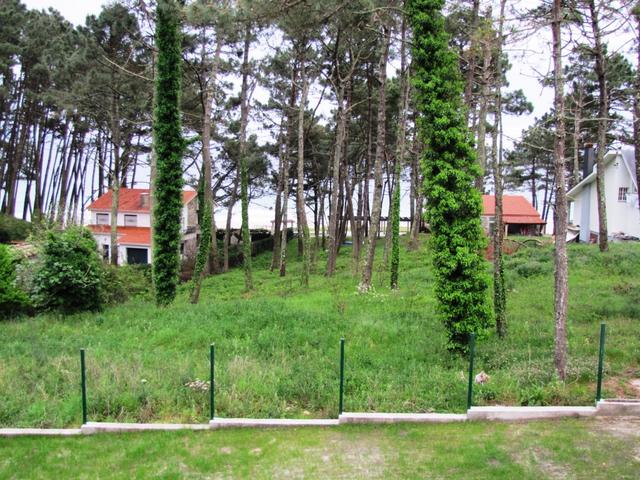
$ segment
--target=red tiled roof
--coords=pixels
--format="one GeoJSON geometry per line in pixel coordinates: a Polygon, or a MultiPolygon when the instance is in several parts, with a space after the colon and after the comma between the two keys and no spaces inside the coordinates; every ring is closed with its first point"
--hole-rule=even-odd
{"type": "MultiPolygon", "coordinates": [[[[518,195],[503,195],[503,211],[504,223],[509,224],[546,224],[537,211],[525,197],[518,195]]],[[[495,215],[495,195],[482,195],[483,205],[483,215],[491,216],[495,215]]]]}
{"type": "MultiPolygon", "coordinates": [[[[139,245],[150,246],[151,242],[151,229],[148,227],[127,227],[117,226],[118,244],[125,245],[139,245]]],[[[110,235],[110,225],[88,225],[88,228],[95,234],[110,235]]]]}
{"type": "MultiPolygon", "coordinates": [[[[119,212],[150,212],[149,206],[143,207],[141,198],[142,194],[149,194],[150,189],[134,189],[120,188],[119,193],[119,212]]],[[[112,190],[109,190],[92,203],[88,208],[90,210],[110,210],[112,201],[112,190]]],[[[197,196],[197,191],[183,190],[183,204],[187,204],[197,196]]]]}

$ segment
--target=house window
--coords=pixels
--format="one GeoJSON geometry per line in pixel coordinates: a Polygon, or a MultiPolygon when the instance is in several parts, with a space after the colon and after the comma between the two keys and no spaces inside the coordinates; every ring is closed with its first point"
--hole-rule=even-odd
{"type": "Polygon", "coordinates": [[[618,197],[618,201],[621,202],[625,202],[627,201],[628,187],[621,187],[619,188],[618,197]]]}
{"type": "Polygon", "coordinates": [[[109,214],[105,213],[96,213],[96,224],[99,225],[109,225],[109,214]]]}
{"type": "Polygon", "coordinates": [[[107,261],[109,260],[109,246],[108,244],[104,244],[103,243],[102,248],[103,259],[107,261]]]}
{"type": "Polygon", "coordinates": [[[134,227],[138,226],[137,225],[137,215],[125,214],[124,217],[124,222],[125,226],[134,227]]]}

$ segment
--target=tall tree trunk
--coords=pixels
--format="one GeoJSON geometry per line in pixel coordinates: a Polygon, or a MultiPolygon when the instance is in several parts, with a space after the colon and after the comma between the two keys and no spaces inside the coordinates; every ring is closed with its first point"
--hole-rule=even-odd
{"type": "Polygon", "coordinates": [[[248,292],[253,289],[253,285],[251,259],[252,250],[248,214],[248,170],[247,147],[246,143],[249,108],[248,89],[249,61],[249,50],[251,42],[251,26],[246,25],[244,35],[244,44],[242,70],[241,109],[240,142],[240,187],[241,191],[242,225],[243,263],[245,282],[245,288],[248,292]]]}
{"type": "MultiPolygon", "coordinates": [[[[506,291],[503,260],[504,225],[503,216],[503,188],[502,165],[503,143],[502,106],[502,74],[500,70],[501,62],[495,61],[496,66],[493,75],[495,86],[495,117],[493,133],[493,146],[492,150],[495,192],[495,221],[494,226],[495,230],[493,238],[494,244],[494,270],[493,274],[494,284],[494,310],[497,334],[501,338],[505,336],[507,331],[506,318],[506,291]]],[[[506,0],[501,0],[497,42],[496,57],[501,59],[504,40],[503,31],[505,15],[506,0]]]]}
{"type": "Polygon", "coordinates": [[[391,265],[390,278],[390,286],[393,290],[398,288],[398,280],[400,257],[399,235],[400,219],[400,200],[401,172],[404,162],[406,146],[406,128],[407,116],[409,105],[409,73],[406,62],[406,20],[403,15],[401,27],[401,38],[400,55],[401,59],[400,74],[400,84],[401,100],[399,103],[399,112],[398,141],[396,157],[396,164],[394,174],[394,187],[390,222],[392,231],[391,265]]]}
{"type": "Polygon", "coordinates": [[[562,69],[562,38],[561,33],[562,11],[562,0],[554,0],[553,5],[551,22],[553,42],[554,86],[555,91],[554,106],[556,118],[555,123],[554,151],[556,178],[555,246],[555,348],[554,361],[559,378],[564,381],[566,377],[568,349],[567,338],[568,282],[568,259],[566,242],[567,228],[567,205],[565,175],[565,126],[564,81],[562,69]]]}
{"type": "Polygon", "coordinates": [[[482,70],[480,74],[480,91],[477,133],[477,156],[479,165],[481,170],[480,174],[476,179],[475,185],[482,195],[484,192],[484,178],[487,165],[486,144],[486,127],[490,90],[489,92],[491,74],[492,52],[492,32],[490,29],[485,36],[481,39],[482,45],[482,55],[483,57],[482,70]]]}
{"type": "Polygon", "coordinates": [[[298,113],[298,136],[297,184],[296,207],[297,205],[299,223],[298,228],[298,235],[302,238],[303,246],[303,260],[301,282],[303,286],[308,287],[311,261],[311,248],[310,233],[305,210],[304,191],[304,118],[308,89],[309,88],[304,57],[303,54],[300,69],[301,74],[302,88],[298,113]]]}
{"type": "Polygon", "coordinates": [[[112,199],[110,225],[110,262],[113,266],[118,264],[117,222],[118,211],[119,207],[120,173],[120,128],[119,109],[118,98],[114,92],[111,102],[111,122],[113,149],[113,168],[111,178],[112,199]]]}
{"type": "Polygon", "coordinates": [[[281,237],[282,219],[282,199],[284,175],[285,157],[285,121],[286,115],[283,115],[281,122],[279,136],[278,134],[279,156],[278,180],[275,204],[274,229],[274,244],[270,269],[270,271],[277,269],[279,270],[281,237]]]}
{"type": "Polygon", "coordinates": [[[385,127],[386,111],[386,67],[389,53],[390,33],[388,27],[383,25],[381,29],[382,38],[380,58],[378,68],[378,80],[379,84],[377,121],[376,150],[374,169],[374,193],[372,209],[371,222],[366,257],[361,280],[359,287],[359,292],[368,292],[371,288],[373,266],[382,205],[382,189],[383,185],[382,168],[385,152],[385,141],[386,131],[385,127]]]}
{"type": "Polygon", "coordinates": [[[344,108],[345,86],[341,85],[337,93],[338,100],[336,136],[332,166],[332,184],[330,200],[330,207],[329,226],[327,238],[328,242],[327,267],[326,276],[332,276],[335,270],[336,261],[338,249],[338,219],[340,214],[338,201],[340,168],[342,162],[343,144],[343,139],[345,135],[346,125],[346,113],[344,108]]]}
{"type": "Polygon", "coordinates": [[[598,16],[594,0],[588,0],[588,4],[590,13],[592,32],[595,40],[596,74],[598,79],[599,97],[598,142],[598,147],[596,157],[596,185],[597,187],[599,230],[598,240],[600,252],[608,251],[608,236],[605,191],[605,171],[604,158],[606,151],[606,139],[608,128],[609,105],[606,72],[606,62],[602,42],[598,16]]]}
{"type": "Polygon", "coordinates": [[[634,149],[636,165],[636,184],[638,188],[638,207],[640,210],[640,4],[635,5],[633,12],[636,23],[636,48],[637,60],[636,69],[635,88],[633,94],[633,111],[634,115],[633,122],[634,149]]]}

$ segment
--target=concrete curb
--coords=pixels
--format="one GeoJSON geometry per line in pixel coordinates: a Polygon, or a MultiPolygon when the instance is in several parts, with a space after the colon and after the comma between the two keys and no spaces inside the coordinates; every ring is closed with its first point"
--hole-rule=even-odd
{"type": "Polygon", "coordinates": [[[0,428],[0,437],[36,436],[75,436],[82,434],[81,429],[53,429],[31,428],[0,428]]]}
{"type": "Polygon", "coordinates": [[[213,429],[241,427],[262,427],[266,428],[281,427],[323,427],[338,426],[340,421],[333,419],[263,419],[241,418],[219,418],[210,421],[209,425],[213,429]]]}
{"type": "Polygon", "coordinates": [[[367,413],[349,412],[341,414],[338,419],[264,419],[242,418],[217,418],[206,424],[159,424],[89,422],[77,429],[0,428],[0,437],[35,436],[62,436],[89,435],[99,433],[121,433],[151,431],[212,430],[227,428],[264,428],[331,427],[347,424],[435,423],[448,423],[470,421],[523,421],[547,419],[557,419],[571,417],[616,416],[640,416],[640,400],[624,399],[609,399],[599,401],[596,407],[564,406],[532,407],[489,406],[479,407],[471,407],[466,414],[412,413],[367,413]]]}
{"type": "Polygon", "coordinates": [[[340,424],[357,424],[376,423],[380,424],[401,423],[439,423],[462,422],[467,420],[467,415],[463,414],[449,414],[427,413],[422,414],[402,413],[364,413],[350,412],[339,415],[339,420],[340,424]]]}
{"type": "Polygon", "coordinates": [[[210,425],[204,424],[152,424],[130,423],[118,423],[96,422],[88,422],[80,428],[82,434],[88,435],[98,433],[123,433],[149,431],[166,431],[189,430],[208,430],[210,425]]]}
{"type": "Polygon", "coordinates": [[[597,411],[599,416],[640,416],[640,400],[618,399],[609,399],[605,400],[600,400],[597,404],[597,411]]]}
{"type": "Polygon", "coordinates": [[[495,406],[490,406],[486,407],[471,407],[466,415],[469,421],[483,420],[504,421],[515,421],[545,419],[553,419],[569,417],[588,417],[596,415],[597,411],[595,407],[552,406],[548,407],[517,407],[495,406]]]}

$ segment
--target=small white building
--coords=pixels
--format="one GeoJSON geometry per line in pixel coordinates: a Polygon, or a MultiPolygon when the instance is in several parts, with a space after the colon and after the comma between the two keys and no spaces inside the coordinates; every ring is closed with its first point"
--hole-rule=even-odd
{"type": "MultiPolygon", "coordinates": [[[[640,209],[638,205],[638,188],[636,176],[636,163],[633,149],[606,153],[604,158],[605,172],[604,178],[606,206],[607,228],[610,236],[630,236],[640,238],[640,209]]],[[[579,237],[581,242],[590,242],[597,241],[599,226],[596,179],[596,168],[593,169],[587,176],[567,193],[570,204],[569,215],[569,223],[578,228],[580,232],[579,237]]]]}
{"type": "MultiPolygon", "coordinates": [[[[118,264],[147,264],[152,262],[151,235],[150,189],[133,189],[119,188],[119,206],[117,216],[118,258],[118,264]]],[[[112,190],[110,190],[92,203],[87,209],[89,213],[89,223],[87,227],[92,231],[103,257],[108,260],[110,246],[112,190]]],[[[194,255],[197,247],[197,238],[199,233],[197,209],[197,192],[186,190],[183,193],[183,203],[181,223],[182,240],[180,249],[184,258],[194,255]]]]}

